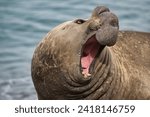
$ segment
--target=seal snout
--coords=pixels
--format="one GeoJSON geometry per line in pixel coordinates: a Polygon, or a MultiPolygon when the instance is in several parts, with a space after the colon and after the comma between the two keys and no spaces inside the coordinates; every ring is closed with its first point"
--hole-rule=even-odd
{"type": "Polygon", "coordinates": [[[110,11],[107,7],[101,6],[99,6],[95,8],[92,14],[92,16],[88,21],[89,24],[88,29],[88,37],[89,37],[85,43],[84,44],[82,48],[81,65],[82,70],[82,74],[83,74],[85,78],[90,76],[91,74],[90,69],[93,64],[94,60],[95,60],[96,56],[100,55],[101,52],[105,46],[112,46],[116,43],[117,39],[117,37],[119,29],[118,23],[118,19],[116,15],[110,12],[110,11]],[[92,37],[91,35],[92,33],[92,37]]]}
{"type": "Polygon", "coordinates": [[[109,46],[113,46],[116,43],[117,39],[117,37],[119,29],[119,25],[117,16],[114,13],[110,12],[110,11],[107,7],[101,6],[99,6],[95,8],[92,14],[92,16],[90,20],[91,21],[89,25],[89,29],[92,31],[97,31],[96,34],[96,38],[98,42],[102,45],[107,46],[105,45],[109,46]]]}

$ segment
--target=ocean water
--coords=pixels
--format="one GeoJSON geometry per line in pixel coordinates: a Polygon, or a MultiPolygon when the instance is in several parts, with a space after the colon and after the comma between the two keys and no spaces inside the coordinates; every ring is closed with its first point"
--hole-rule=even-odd
{"type": "Polygon", "coordinates": [[[20,99],[18,100],[27,99],[37,99],[36,94],[31,78],[31,59],[36,46],[41,39],[43,38],[46,33],[54,27],[61,23],[65,21],[72,20],[78,18],[86,18],[90,17],[92,10],[98,5],[103,5],[109,7],[111,11],[115,13],[119,18],[120,30],[132,30],[139,31],[150,32],[150,0],[88,0],[52,0],[0,0],[0,99],[20,99]]]}

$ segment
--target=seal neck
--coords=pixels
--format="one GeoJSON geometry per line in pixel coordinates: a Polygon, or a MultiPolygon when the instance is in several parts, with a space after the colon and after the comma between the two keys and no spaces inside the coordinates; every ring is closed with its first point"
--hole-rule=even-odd
{"type": "Polygon", "coordinates": [[[110,49],[106,47],[105,47],[98,58],[94,67],[94,72],[92,77],[92,81],[90,82],[94,82],[93,85],[90,90],[94,91],[91,94],[85,98],[88,99],[123,99],[127,95],[126,93],[128,89],[127,84],[128,84],[128,80],[126,78],[125,73],[125,69],[123,65],[122,65],[120,60],[114,56],[111,55],[113,55],[110,49]]]}
{"type": "Polygon", "coordinates": [[[66,85],[68,92],[66,96],[67,99],[120,99],[124,97],[125,97],[125,93],[126,89],[124,88],[126,84],[125,78],[124,71],[121,67],[122,67],[120,61],[117,60],[117,58],[113,58],[113,57],[109,48],[105,47],[102,51],[101,53],[96,60],[94,65],[92,69],[93,69],[93,72],[90,78],[85,81],[86,82],[78,83],[76,80],[76,83],[72,83],[70,84],[68,80],[68,83],[66,85]]]}

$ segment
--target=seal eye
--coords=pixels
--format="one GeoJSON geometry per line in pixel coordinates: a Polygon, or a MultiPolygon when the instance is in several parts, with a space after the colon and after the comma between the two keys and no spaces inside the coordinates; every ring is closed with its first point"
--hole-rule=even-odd
{"type": "Polygon", "coordinates": [[[81,19],[76,19],[78,20],[73,21],[78,24],[83,24],[81,23],[87,22],[85,20],[81,19]]]}

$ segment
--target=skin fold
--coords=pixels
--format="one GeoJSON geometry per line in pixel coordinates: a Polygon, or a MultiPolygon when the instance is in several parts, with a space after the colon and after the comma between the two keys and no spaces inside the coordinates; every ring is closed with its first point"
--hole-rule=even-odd
{"type": "Polygon", "coordinates": [[[54,99],[52,100],[61,99],[88,99],[92,100],[101,99],[150,99],[150,37],[150,33],[130,31],[119,31],[118,19],[116,15],[112,13],[109,9],[103,6],[99,6],[94,9],[90,18],[86,20],[82,19],[77,19],[73,21],[69,21],[59,25],[50,31],[42,40],[38,45],[33,55],[31,68],[32,78],[38,97],[38,99],[54,99]]]}

